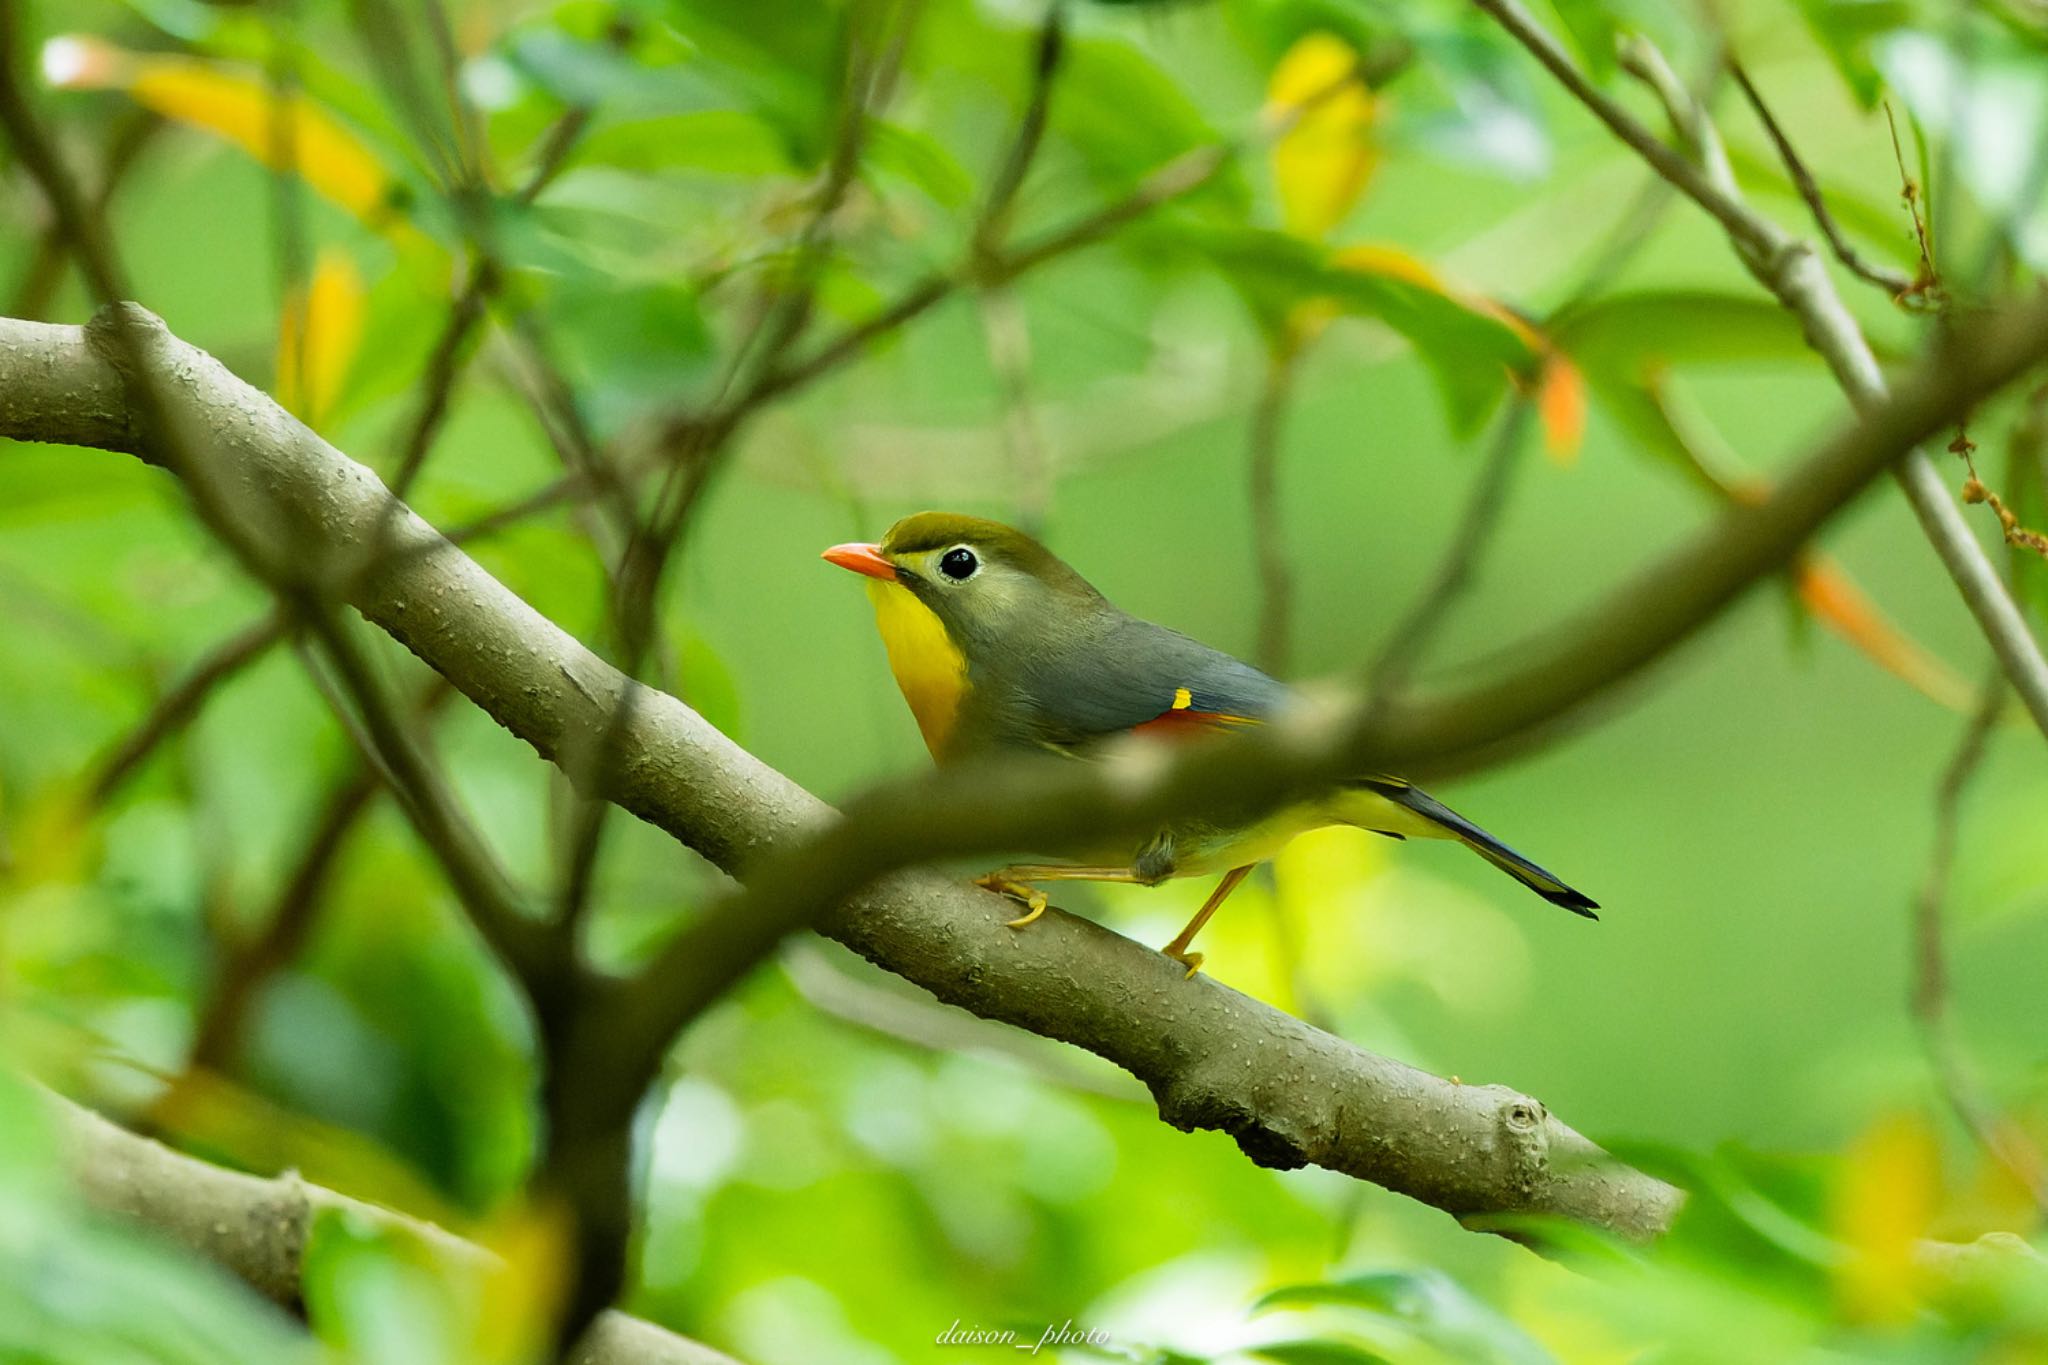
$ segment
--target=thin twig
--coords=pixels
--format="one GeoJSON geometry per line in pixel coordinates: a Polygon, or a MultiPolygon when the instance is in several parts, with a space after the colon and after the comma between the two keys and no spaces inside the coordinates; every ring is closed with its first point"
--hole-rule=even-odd
{"type": "Polygon", "coordinates": [[[1661,175],[1713,217],[1735,241],[1749,249],[1767,252],[1779,244],[1776,230],[1760,232],[1760,222],[1732,193],[1705,178],[1697,167],[1651,132],[1620,104],[1591,83],[1560,44],[1530,16],[1517,0],[1472,0],[1476,7],[1487,13],[1561,83],[1568,92],[1661,175]]]}
{"type": "Polygon", "coordinates": [[[2003,1120],[1971,1068],[1951,1010],[1944,919],[1958,837],[1963,796],[1983,761],[2009,691],[2002,674],[1993,672],[1936,787],[1934,837],[1927,873],[1913,904],[1914,971],[1909,1005],[1932,1069],[1949,1106],[1980,1148],[2011,1175],[2044,1214],[2048,1216],[2048,1182],[2044,1182],[2041,1158],[2011,1123],[2003,1120]]]}
{"type": "Polygon", "coordinates": [[[1284,674],[1289,666],[1292,608],[1292,577],[1286,550],[1287,544],[1279,504],[1279,465],[1283,442],[1284,419],[1292,397],[1295,373],[1306,338],[1290,330],[1269,345],[1263,381],[1249,424],[1247,461],[1248,495],[1260,592],[1256,662],[1268,673],[1284,674]]]}
{"type": "Polygon", "coordinates": [[[278,294],[280,351],[277,360],[278,390],[294,394],[300,415],[313,422],[308,366],[312,333],[312,300],[309,287],[310,260],[305,213],[306,187],[299,169],[301,95],[296,52],[286,32],[296,13],[295,0],[283,0],[268,28],[269,55],[266,65],[266,133],[268,145],[271,227],[278,294]]]}
{"type": "MultiPolygon", "coordinates": [[[[91,800],[102,805],[131,777],[160,742],[190,721],[215,689],[264,654],[287,634],[287,619],[274,612],[247,625],[202,658],[180,683],[164,694],[140,724],[110,754],[91,783],[91,800]]],[[[396,498],[404,498],[421,473],[445,420],[488,300],[499,289],[503,276],[490,257],[479,257],[450,309],[421,378],[419,405],[401,443],[390,484],[396,498]]],[[[479,538],[590,491],[589,480],[579,479],[543,490],[543,495],[488,515],[451,536],[455,540],[479,538]]],[[[527,200],[551,179],[587,121],[588,111],[578,108],[562,116],[548,135],[545,149],[520,194],[527,200]]],[[[161,121],[153,117],[122,125],[129,133],[115,142],[97,200],[96,212],[102,212],[126,168],[161,121]]],[[[51,238],[61,263],[64,238],[53,221],[51,238]]]]}
{"type": "MultiPolygon", "coordinates": [[[[151,110],[136,110],[116,123],[101,157],[100,179],[92,194],[91,212],[103,220],[118,189],[141,159],[141,155],[165,125],[163,119],[151,110]]],[[[38,236],[31,258],[15,290],[10,316],[40,320],[45,315],[62,280],[68,258],[61,229],[53,217],[38,236]]]]}
{"type": "Polygon", "coordinates": [[[1887,292],[1894,299],[1902,298],[1913,289],[1914,281],[1899,270],[1867,262],[1854,248],[1828,208],[1820,185],[1799,155],[1742,63],[1730,57],[1726,67],[1764,129],[1799,194],[1842,265],[1857,276],[1887,292]]]}
{"type": "MultiPolygon", "coordinates": [[[[1027,315],[1016,292],[1000,284],[978,291],[979,311],[989,358],[996,377],[1002,406],[1004,436],[1015,475],[1017,524],[1031,534],[1041,534],[1053,490],[1050,462],[1031,396],[1031,342],[1027,315]]],[[[1030,87],[1017,130],[995,172],[969,235],[970,256],[985,265],[997,261],[1007,235],[1014,203],[1041,146],[1064,47],[1065,0],[1051,0],[1035,45],[1030,87]]]]}
{"type": "Polygon", "coordinates": [[[1528,424],[1532,404],[1518,395],[1511,399],[1500,419],[1484,462],[1468,493],[1458,525],[1428,584],[1392,629],[1369,667],[1375,705],[1403,689],[1432,637],[1443,625],[1450,606],[1469,584],[1479,557],[1500,522],[1528,424]]]}
{"type": "Polygon", "coordinates": [[[98,764],[88,787],[89,800],[96,805],[105,805],[130,781],[163,741],[183,728],[195,716],[216,688],[241,673],[287,634],[288,620],[283,614],[274,610],[235,632],[208,651],[182,678],[163,693],[140,722],[121,739],[98,764]]]}
{"type": "Polygon", "coordinates": [[[438,766],[429,760],[345,624],[319,601],[303,598],[295,604],[309,634],[318,640],[354,710],[355,724],[344,727],[365,741],[363,756],[387,773],[398,802],[446,875],[482,938],[521,983],[537,983],[564,966],[551,960],[539,924],[521,908],[521,898],[444,781],[438,766]]]}
{"type": "Polygon", "coordinates": [[[232,1064],[239,1048],[249,1008],[269,979],[293,960],[311,935],[345,845],[382,785],[377,769],[359,763],[330,789],[301,840],[299,858],[256,935],[231,947],[218,971],[211,993],[197,1020],[186,1071],[222,1071],[232,1064]]]}
{"type": "MultiPolygon", "coordinates": [[[[1469,588],[1482,555],[1496,533],[1506,508],[1508,488],[1534,402],[1530,392],[1514,392],[1462,511],[1459,524],[1428,583],[1392,629],[1368,668],[1368,706],[1382,706],[1404,687],[1460,595],[1469,588]]],[[[1673,187],[1653,172],[1645,181],[1606,235],[1580,266],[1576,283],[1567,296],[1547,313],[1537,330],[1544,333],[1615,282],[1652,237],[1672,201],[1673,187]]]]}
{"type": "MultiPolygon", "coordinates": [[[[331,784],[298,843],[299,856],[255,933],[231,945],[196,1024],[183,1076],[223,1071],[233,1064],[240,1045],[249,1010],[267,981],[298,957],[316,926],[346,846],[383,785],[379,767],[359,761],[331,784]]],[[[416,708],[420,720],[427,719],[453,696],[453,689],[437,676],[427,687],[416,708]]]]}
{"type": "Polygon", "coordinates": [[[1064,52],[1065,0],[1050,0],[1035,46],[1031,82],[1024,113],[1014,136],[993,176],[969,238],[973,255],[986,259],[995,257],[1007,235],[1012,208],[1038,152],[1047,124],[1051,98],[1064,52]]]}
{"type": "Polygon", "coordinates": [[[486,311],[488,300],[499,286],[500,276],[488,257],[473,261],[465,284],[451,304],[421,378],[419,405],[409,426],[390,483],[395,497],[406,497],[425,465],[448,412],[454,391],[468,359],[470,343],[486,311]]]}
{"type": "Polygon", "coordinates": [[[1884,105],[1888,130],[1901,183],[1901,197],[1911,220],[1918,252],[1918,266],[1915,277],[1904,292],[1919,300],[1930,302],[1938,309],[1945,306],[1946,298],[1936,266],[1930,230],[1920,208],[1922,193],[1919,183],[1908,171],[1892,108],[1888,100],[1884,105]]]}
{"type": "Polygon", "coordinates": [[[460,130],[451,123],[452,114],[422,88],[419,67],[405,29],[402,9],[390,0],[349,0],[350,28],[360,40],[371,72],[388,100],[400,110],[411,124],[415,144],[422,152],[436,181],[460,203],[468,187],[465,155],[458,146],[460,130]]]}
{"type": "Polygon", "coordinates": [[[879,338],[894,332],[968,285],[992,286],[1010,283],[1042,266],[1105,239],[1156,210],[1207,186],[1248,150],[1282,136],[1304,116],[1356,82],[1360,75],[1352,70],[1276,116],[1262,121],[1255,133],[1231,143],[1195,149],[1177,156],[1142,179],[1127,195],[1029,239],[989,260],[968,259],[915,282],[892,302],[804,356],[768,373],[750,394],[750,406],[758,406],[808,384],[865,353],[879,338]]]}
{"type": "MultiPolygon", "coordinates": [[[[1909,289],[1912,298],[1947,320],[1952,300],[1935,258],[1931,234],[1920,208],[1925,193],[1907,169],[1891,106],[1887,101],[1885,110],[1901,184],[1901,199],[1911,218],[1919,253],[1918,269],[1909,289]]],[[[1945,449],[1963,461],[1967,477],[1958,494],[1966,505],[1986,504],[1997,520],[2005,545],[2048,558],[2048,536],[2025,526],[2001,496],[1981,479],[1975,460],[1976,443],[1969,437],[1967,416],[1958,421],[1955,435],[1945,449]]]]}
{"type": "Polygon", "coordinates": [[[466,95],[462,80],[462,59],[443,0],[420,0],[441,86],[441,95],[451,121],[457,153],[461,160],[465,186],[486,187],[491,182],[490,147],[481,116],[466,95]]]}
{"type": "Polygon", "coordinates": [[[1028,320],[1016,291],[1003,287],[976,294],[990,363],[997,381],[1004,439],[1013,473],[1016,524],[1029,534],[1040,535],[1051,503],[1053,480],[1051,461],[1037,416],[1031,390],[1032,355],[1028,320]]]}

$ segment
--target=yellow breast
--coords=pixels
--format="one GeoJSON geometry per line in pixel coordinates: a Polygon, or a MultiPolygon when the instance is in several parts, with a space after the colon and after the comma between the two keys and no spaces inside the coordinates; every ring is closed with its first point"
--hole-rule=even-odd
{"type": "Polygon", "coordinates": [[[871,579],[866,584],[892,673],[934,758],[942,758],[968,685],[966,658],[953,643],[942,622],[907,589],[897,583],[871,579]]]}

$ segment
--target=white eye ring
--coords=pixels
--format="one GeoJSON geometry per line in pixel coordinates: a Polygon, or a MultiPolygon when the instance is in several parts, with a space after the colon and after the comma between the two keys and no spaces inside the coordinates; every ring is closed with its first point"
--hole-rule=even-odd
{"type": "Polygon", "coordinates": [[[954,583],[962,583],[972,578],[981,569],[981,561],[970,547],[963,545],[957,545],[946,550],[936,558],[936,567],[943,578],[954,583]]]}

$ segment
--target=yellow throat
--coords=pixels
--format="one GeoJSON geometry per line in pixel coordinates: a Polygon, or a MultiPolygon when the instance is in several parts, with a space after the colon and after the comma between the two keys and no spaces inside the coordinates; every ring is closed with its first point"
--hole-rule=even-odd
{"type": "Polygon", "coordinates": [[[967,661],[935,614],[899,583],[870,579],[866,582],[890,668],[934,759],[942,757],[967,686],[967,661]]]}

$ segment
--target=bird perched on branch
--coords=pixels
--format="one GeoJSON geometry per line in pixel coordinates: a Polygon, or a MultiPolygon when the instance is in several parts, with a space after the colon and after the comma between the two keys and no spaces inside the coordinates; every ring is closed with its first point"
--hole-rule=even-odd
{"type": "MultiPolygon", "coordinates": [[[[880,542],[831,546],[822,558],[865,576],[892,672],[936,761],[1004,748],[1085,753],[1091,745],[1128,732],[1182,736],[1264,721],[1289,703],[1288,687],[1229,655],[1117,609],[1074,570],[1026,534],[998,522],[959,514],[924,512],[896,522],[880,542]]],[[[1196,973],[1204,957],[1189,947],[1198,931],[1248,873],[1303,831],[1345,824],[1387,836],[1456,839],[1548,901],[1591,919],[1597,903],[1404,780],[1371,774],[1240,829],[1184,822],[1111,859],[1088,864],[1015,864],[980,879],[979,884],[1021,900],[1028,912],[1008,923],[1022,928],[1043,914],[1047,901],[1034,882],[1080,879],[1150,885],[1175,877],[1221,873],[1220,883],[1184,929],[1161,951],[1196,973]]]]}

